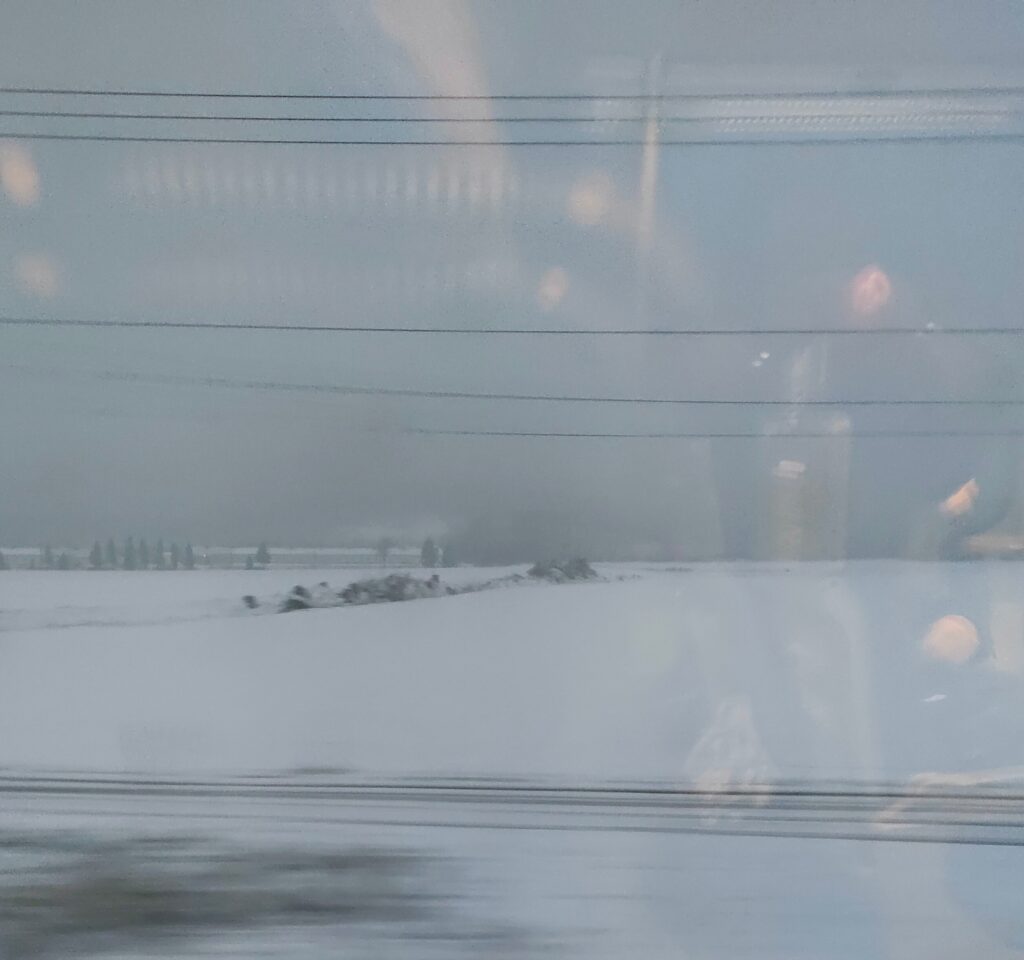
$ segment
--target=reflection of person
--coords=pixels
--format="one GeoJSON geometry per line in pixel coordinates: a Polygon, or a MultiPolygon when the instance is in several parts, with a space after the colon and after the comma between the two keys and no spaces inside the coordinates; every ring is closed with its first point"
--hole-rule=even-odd
{"type": "Polygon", "coordinates": [[[969,557],[967,542],[970,537],[990,530],[1003,520],[1013,503],[1018,490],[1019,454],[1012,438],[994,437],[959,451],[951,468],[944,476],[936,478],[943,486],[940,491],[937,482],[929,485],[932,492],[940,495],[928,503],[914,534],[911,554],[926,559],[956,560],[969,557]]]}

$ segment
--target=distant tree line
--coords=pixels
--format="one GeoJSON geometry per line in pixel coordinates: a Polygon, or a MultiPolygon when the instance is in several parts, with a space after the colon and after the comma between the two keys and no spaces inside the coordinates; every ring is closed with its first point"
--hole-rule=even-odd
{"type": "Polygon", "coordinates": [[[246,558],[245,565],[246,569],[250,570],[258,568],[265,569],[271,564],[271,558],[267,544],[261,541],[254,555],[251,555],[246,558]]]}
{"type": "MultiPolygon", "coordinates": [[[[137,545],[132,537],[127,537],[119,551],[113,538],[109,538],[104,547],[97,539],[89,552],[88,562],[90,569],[113,569],[136,570],[140,569],[175,570],[182,568],[189,570],[195,569],[195,554],[191,544],[187,543],[182,551],[177,543],[171,543],[169,549],[165,549],[164,541],[160,538],[151,550],[144,538],[140,539],[137,545]]],[[[44,567],[46,555],[44,550],[44,567]]]]}
{"type": "MultiPolygon", "coordinates": [[[[187,542],[183,549],[175,542],[166,547],[163,539],[158,539],[152,548],[144,537],[137,541],[132,537],[127,537],[119,547],[114,538],[108,538],[105,544],[98,540],[94,542],[88,554],[87,562],[89,569],[158,570],[195,569],[196,561],[193,545],[187,542]]],[[[439,545],[431,536],[422,543],[420,555],[421,566],[428,568],[457,566],[460,561],[452,544],[439,545]]],[[[41,548],[39,561],[32,561],[31,566],[49,570],[68,570],[80,565],[66,550],[57,554],[49,544],[41,548]]],[[[268,568],[271,564],[271,555],[267,542],[261,542],[255,552],[245,558],[245,569],[268,568]]],[[[399,544],[390,537],[381,537],[376,546],[376,551],[382,566],[387,566],[391,553],[399,544]]],[[[9,563],[0,550],[0,571],[9,569],[9,563]]]]}
{"type": "Polygon", "coordinates": [[[449,543],[440,548],[431,537],[427,537],[421,548],[421,566],[428,568],[434,568],[439,565],[443,567],[454,567],[459,564],[453,546],[449,543]]]}

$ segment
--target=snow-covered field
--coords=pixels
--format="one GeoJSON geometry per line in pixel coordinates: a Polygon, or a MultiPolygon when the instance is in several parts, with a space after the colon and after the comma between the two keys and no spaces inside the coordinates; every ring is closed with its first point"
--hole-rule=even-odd
{"type": "MultiPolygon", "coordinates": [[[[930,771],[959,771],[1020,764],[1024,711],[1018,708],[1024,664],[1024,566],[1009,564],[944,565],[883,562],[839,565],[607,566],[599,583],[540,585],[404,603],[273,615],[245,610],[241,595],[280,596],[295,583],[343,582],[380,571],[9,572],[0,577],[0,765],[98,771],[242,773],[320,768],[391,774],[553,777],[594,782],[620,778],[653,781],[892,779],[930,771]],[[927,655],[925,639],[936,623],[957,616],[977,633],[979,649],[972,661],[958,665],[927,655]]],[[[462,568],[443,572],[446,581],[461,585],[500,577],[511,570],[462,568]]]]}
{"type": "MultiPolygon", "coordinates": [[[[386,574],[393,571],[377,566],[361,568],[306,568],[274,567],[266,570],[208,569],[165,571],[96,571],[88,570],[56,571],[7,570],[0,581],[0,633],[29,630],[81,627],[131,627],[230,617],[245,613],[242,597],[247,594],[267,597],[286,593],[295,584],[311,585],[324,581],[338,587],[354,580],[386,574]]],[[[492,578],[514,568],[461,568],[442,571],[446,582],[460,585],[492,578]]],[[[395,571],[426,577],[431,571],[403,568],[395,571]]]]}
{"type": "MultiPolygon", "coordinates": [[[[323,957],[537,956],[907,957],[1022,956],[1024,933],[1017,896],[1024,867],[1020,790],[1024,753],[1024,565],[872,563],[599,566],[602,582],[533,585],[402,603],[273,614],[246,610],[241,595],[280,596],[295,583],[343,582],[380,571],[7,572],[0,579],[0,929],[0,956],[95,955],[323,957]],[[167,907],[162,924],[143,923],[133,899],[141,887],[167,907]],[[866,795],[855,801],[834,794],[853,785],[866,795]],[[932,796],[914,780],[930,773],[932,796]],[[20,870],[33,869],[30,893],[20,870]]],[[[464,568],[441,573],[451,583],[483,582],[511,571],[464,568]]]]}

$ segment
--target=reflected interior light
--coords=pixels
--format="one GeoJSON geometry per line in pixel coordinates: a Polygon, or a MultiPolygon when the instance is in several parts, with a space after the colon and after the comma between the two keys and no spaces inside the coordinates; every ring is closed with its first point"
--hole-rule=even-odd
{"type": "Polygon", "coordinates": [[[552,267],[542,276],[538,289],[538,300],[542,308],[546,310],[554,309],[564,298],[568,291],[569,283],[568,273],[561,267],[552,267]]]}
{"type": "Polygon", "coordinates": [[[855,313],[864,316],[870,316],[882,308],[890,299],[892,290],[891,281],[885,272],[878,265],[868,265],[858,272],[851,282],[849,290],[851,306],[855,313]]]}
{"type": "Polygon", "coordinates": [[[803,475],[806,470],[806,466],[803,462],[791,460],[781,460],[773,470],[774,476],[785,479],[797,479],[803,475]]]}
{"type": "Polygon", "coordinates": [[[971,478],[940,504],[940,510],[944,515],[952,517],[962,516],[971,510],[980,492],[980,488],[975,479],[971,478]]]}
{"type": "Polygon", "coordinates": [[[40,195],[40,178],[36,166],[28,149],[20,143],[0,143],[0,186],[14,204],[23,207],[33,206],[37,203],[40,195]]]}
{"type": "Polygon", "coordinates": [[[24,254],[17,257],[14,267],[15,276],[24,290],[32,295],[43,298],[53,297],[59,290],[59,275],[56,264],[47,254],[24,254]]]}
{"type": "Polygon", "coordinates": [[[767,351],[763,351],[759,354],[759,358],[763,361],[770,358],[770,353],[767,351]]]}
{"type": "Polygon", "coordinates": [[[607,218],[612,205],[613,184],[610,176],[603,172],[597,172],[576,181],[571,190],[568,199],[568,213],[575,222],[585,226],[595,226],[607,218]]]}
{"type": "Polygon", "coordinates": [[[829,424],[829,432],[839,435],[845,434],[849,432],[852,426],[850,418],[846,415],[840,414],[834,417],[829,424]]]}
{"type": "Polygon", "coordinates": [[[970,660],[979,647],[979,637],[975,625],[966,617],[952,614],[941,617],[930,626],[922,642],[923,652],[931,658],[954,664],[962,664],[970,660]]]}

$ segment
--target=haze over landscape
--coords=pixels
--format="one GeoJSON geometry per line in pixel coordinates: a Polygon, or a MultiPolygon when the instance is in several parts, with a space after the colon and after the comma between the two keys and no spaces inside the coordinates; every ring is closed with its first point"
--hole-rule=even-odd
{"type": "MultiPolygon", "coordinates": [[[[121,113],[428,118],[446,123],[216,122],[5,117],[2,132],[285,138],[438,139],[436,147],[3,140],[0,315],[68,320],[486,328],[826,330],[822,337],[647,337],[437,335],[4,326],[0,410],[0,544],[80,543],[129,533],[227,543],[335,543],[366,527],[462,534],[486,524],[531,540],[510,558],[563,547],[593,555],[770,556],[757,531],[778,462],[848,459],[843,483],[827,482],[825,514],[842,518],[841,554],[896,557],[911,552],[913,518],[984,470],[983,498],[999,500],[1012,481],[999,436],[786,441],[445,436],[401,433],[410,430],[617,433],[1003,431],[1020,423],[1016,407],[725,407],[337,394],[347,388],[647,399],[1020,399],[1021,338],[828,337],[829,329],[998,327],[1016,324],[1024,292],[1024,225],[1006,209],[1024,186],[1015,143],[659,146],[688,127],[664,119],[650,142],[649,117],[687,113],[686,103],[495,101],[174,101],[33,96],[12,106],[121,113]],[[446,140],[557,139],[636,139],[640,146],[464,146],[446,140]],[[493,118],[569,114],[605,125],[504,123],[493,118]]],[[[871,2],[822,25],[817,4],[753,28],[748,4],[647,3],[625,25],[612,4],[380,3],[305,4],[300,18],[273,4],[64,6],[44,18],[30,2],[5,6],[0,46],[6,85],[20,87],[443,96],[660,91],[702,93],[970,86],[1019,80],[1020,9],[1012,4],[985,4],[985,16],[920,18],[923,5],[871,2]]],[[[834,104],[720,104],[722,114],[822,114],[834,104]]],[[[904,109],[898,102],[866,102],[876,113],[904,109]]]]}

